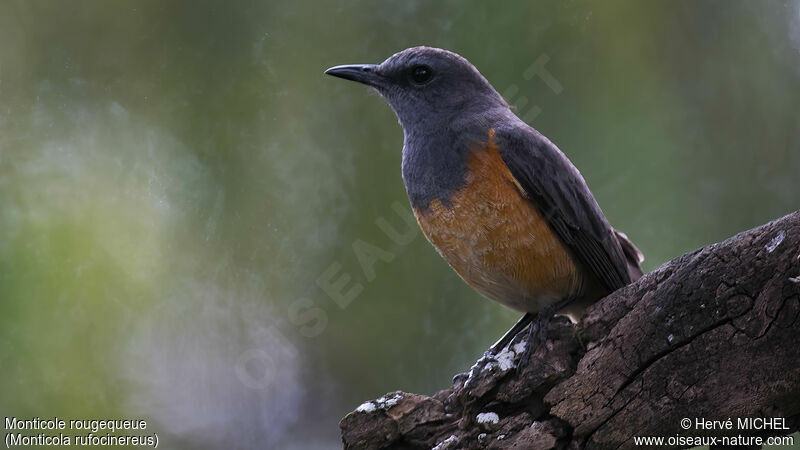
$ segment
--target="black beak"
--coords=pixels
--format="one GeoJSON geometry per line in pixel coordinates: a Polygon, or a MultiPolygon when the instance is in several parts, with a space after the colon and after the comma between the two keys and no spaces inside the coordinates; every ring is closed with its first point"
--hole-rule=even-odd
{"type": "Polygon", "coordinates": [[[375,87],[381,82],[383,78],[377,71],[377,65],[369,64],[360,64],[358,65],[342,65],[329,68],[324,72],[325,74],[341,78],[354,81],[375,87]]]}

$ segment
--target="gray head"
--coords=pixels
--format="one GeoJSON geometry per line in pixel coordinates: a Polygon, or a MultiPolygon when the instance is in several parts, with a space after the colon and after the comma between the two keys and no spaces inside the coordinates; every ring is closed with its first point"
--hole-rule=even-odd
{"type": "Polygon", "coordinates": [[[395,112],[406,133],[433,131],[442,126],[443,122],[456,120],[461,114],[485,111],[498,107],[507,108],[507,104],[475,67],[464,58],[450,51],[428,47],[413,47],[395,54],[378,65],[366,64],[337,66],[326,70],[326,74],[366,84],[377,90],[386,100],[395,112]]]}

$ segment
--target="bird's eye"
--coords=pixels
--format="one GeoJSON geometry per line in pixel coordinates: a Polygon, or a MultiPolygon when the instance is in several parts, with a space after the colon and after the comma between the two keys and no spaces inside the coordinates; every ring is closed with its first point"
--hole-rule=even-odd
{"type": "Polygon", "coordinates": [[[423,65],[416,65],[411,69],[410,76],[411,80],[416,84],[420,85],[424,84],[428,82],[432,79],[433,75],[433,71],[429,66],[423,65]]]}

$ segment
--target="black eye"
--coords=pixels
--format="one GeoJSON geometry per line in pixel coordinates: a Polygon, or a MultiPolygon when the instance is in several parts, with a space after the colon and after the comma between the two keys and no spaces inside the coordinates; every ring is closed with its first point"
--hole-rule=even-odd
{"type": "Polygon", "coordinates": [[[411,69],[410,76],[411,80],[416,84],[421,85],[427,83],[433,77],[433,73],[432,69],[428,66],[424,65],[416,65],[411,69]]]}

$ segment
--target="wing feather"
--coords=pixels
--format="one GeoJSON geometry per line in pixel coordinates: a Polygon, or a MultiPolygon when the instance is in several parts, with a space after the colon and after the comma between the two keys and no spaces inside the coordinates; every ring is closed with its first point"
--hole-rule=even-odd
{"type": "Polygon", "coordinates": [[[629,283],[630,279],[625,256],[614,231],[608,222],[579,172],[559,149],[545,137],[530,127],[511,126],[495,130],[494,139],[502,157],[515,179],[565,245],[584,266],[589,269],[601,284],[611,292],[629,283]]]}

